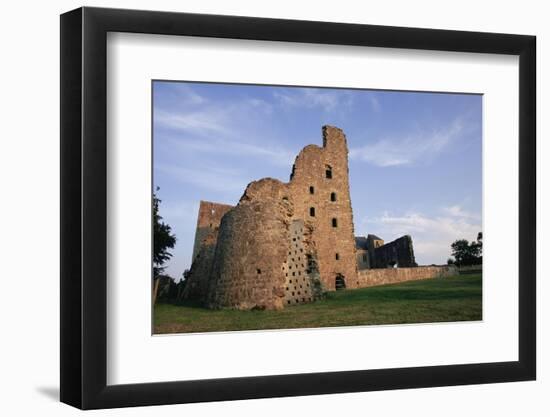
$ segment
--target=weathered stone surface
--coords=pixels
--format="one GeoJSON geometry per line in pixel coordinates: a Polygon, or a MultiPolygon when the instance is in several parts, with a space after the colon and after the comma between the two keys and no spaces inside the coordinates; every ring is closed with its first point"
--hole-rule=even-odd
{"type": "Polygon", "coordinates": [[[448,266],[424,266],[405,268],[385,268],[360,270],[358,274],[357,286],[362,288],[380,285],[396,283],[407,281],[434,278],[443,278],[458,275],[458,270],[454,265],[448,266]]]}
{"type": "Polygon", "coordinates": [[[314,243],[311,238],[312,236],[313,227],[301,220],[293,220],[290,226],[290,238],[287,259],[283,267],[285,275],[285,305],[291,305],[312,302],[323,296],[323,288],[318,269],[317,256],[314,243]]]}
{"type": "Polygon", "coordinates": [[[383,240],[377,236],[372,234],[368,234],[366,238],[366,246],[368,251],[369,263],[369,268],[373,268],[376,262],[375,261],[375,249],[383,245],[384,245],[384,240],[383,240]]]}
{"type": "Polygon", "coordinates": [[[226,212],[234,206],[206,201],[200,201],[198,217],[193,250],[192,260],[194,261],[200,250],[202,243],[206,237],[218,229],[221,219],[226,212]]]}
{"type": "Polygon", "coordinates": [[[367,250],[360,249],[356,249],[356,258],[358,270],[366,269],[370,268],[369,254],[367,250]]]}
{"type": "Polygon", "coordinates": [[[276,179],[270,178],[265,178],[249,183],[242,196],[238,204],[242,204],[254,201],[261,201],[268,199],[276,201],[283,200],[289,200],[289,190],[288,185],[276,179]]]}
{"type": "Polygon", "coordinates": [[[286,183],[270,178],[250,182],[236,207],[201,201],[196,234],[192,268],[184,291],[185,297],[204,300],[210,308],[228,307],[242,309],[260,308],[277,309],[293,304],[313,301],[321,297],[326,290],[335,290],[337,277],[345,281],[347,289],[356,287],[357,272],[353,220],[349,189],[347,142],[343,131],[326,125],[323,129],[323,146],[308,145],[298,154],[293,167],[290,181],[286,183]],[[214,234],[219,225],[217,238],[206,239],[214,234]]]}
{"type": "Polygon", "coordinates": [[[396,266],[399,267],[412,267],[417,266],[415,260],[412,239],[409,235],[403,236],[391,242],[387,243],[376,235],[369,234],[367,237],[361,236],[356,236],[355,239],[357,258],[357,264],[359,270],[371,268],[384,268],[396,266]]]}
{"type": "Polygon", "coordinates": [[[219,308],[224,307],[240,309],[280,309],[284,307],[285,283],[284,266],[287,256],[290,236],[289,229],[293,213],[292,203],[287,199],[280,198],[286,186],[278,180],[266,179],[250,184],[238,205],[225,214],[221,222],[211,274],[207,302],[209,308],[219,308]]]}
{"type": "Polygon", "coordinates": [[[218,233],[217,227],[211,230],[207,236],[203,238],[198,253],[194,258],[188,277],[185,281],[185,285],[179,296],[183,299],[192,299],[205,302],[209,288],[211,272],[214,259],[218,233]]]}
{"type": "Polygon", "coordinates": [[[462,266],[458,267],[458,270],[460,274],[480,273],[481,273],[483,269],[483,265],[482,264],[478,264],[474,265],[462,266]]]}
{"type": "Polygon", "coordinates": [[[355,288],[357,271],[353,219],[349,187],[348,162],[348,151],[346,138],[342,130],[331,126],[323,126],[323,147],[308,145],[300,152],[295,161],[289,185],[290,193],[295,209],[294,217],[312,223],[312,241],[315,242],[320,279],[327,290],[334,290],[336,277],[340,275],[344,277],[348,288],[355,288]]]}
{"type": "Polygon", "coordinates": [[[414,255],[412,240],[411,236],[405,235],[389,243],[384,244],[374,249],[374,261],[371,267],[376,268],[384,268],[396,266],[399,267],[412,267],[417,266],[414,255]]]}

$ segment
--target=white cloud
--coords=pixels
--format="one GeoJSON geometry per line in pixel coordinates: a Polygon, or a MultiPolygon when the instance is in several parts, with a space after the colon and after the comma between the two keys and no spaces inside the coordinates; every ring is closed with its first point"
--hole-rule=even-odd
{"type": "Polygon", "coordinates": [[[302,89],[274,91],[273,95],[283,107],[292,108],[298,107],[305,108],[321,107],[325,112],[330,112],[342,107],[349,107],[353,101],[353,96],[344,91],[332,91],[319,89],[301,88],[302,89]]]}
{"type": "Polygon", "coordinates": [[[214,109],[210,109],[205,111],[185,112],[169,112],[161,110],[156,110],[154,116],[154,122],[157,127],[174,129],[188,132],[200,135],[208,135],[213,133],[218,134],[229,134],[227,126],[227,114],[222,111],[214,109]]]}
{"type": "Polygon", "coordinates": [[[251,98],[246,100],[245,103],[249,105],[249,106],[257,109],[260,110],[266,114],[272,114],[273,110],[273,106],[271,104],[264,100],[255,98],[251,98]]]}
{"type": "Polygon", "coordinates": [[[178,85],[178,92],[186,97],[184,105],[173,105],[169,111],[159,108],[155,109],[154,118],[155,128],[172,130],[172,133],[158,132],[155,141],[155,146],[163,146],[171,153],[178,150],[187,154],[190,150],[219,154],[249,156],[271,164],[290,167],[298,150],[290,150],[280,146],[278,140],[268,137],[269,133],[263,130],[265,125],[261,123],[262,117],[270,117],[273,111],[271,104],[262,99],[245,97],[240,99],[235,99],[228,103],[210,103],[205,99],[198,95],[188,86],[178,85]],[[187,106],[190,100],[195,102],[193,106],[187,106]],[[261,145],[257,142],[259,137],[264,141],[261,145]]]}
{"type": "Polygon", "coordinates": [[[372,93],[371,93],[367,96],[368,98],[370,103],[373,110],[377,113],[379,113],[381,110],[381,105],[377,97],[372,93]]]}
{"type": "MultiPolygon", "coordinates": [[[[188,223],[193,223],[196,221],[199,207],[199,201],[188,201],[184,200],[176,201],[165,200],[160,195],[161,201],[159,208],[159,213],[170,225],[177,222],[188,223]]],[[[161,194],[162,190],[160,190],[161,194]]]]}
{"type": "Polygon", "coordinates": [[[206,103],[208,100],[204,97],[196,92],[189,86],[183,83],[172,83],[170,88],[176,99],[177,99],[180,106],[185,105],[197,105],[206,103]]]}
{"type": "Polygon", "coordinates": [[[480,217],[464,211],[459,205],[442,208],[444,215],[431,217],[421,213],[411,212],[400,215],[395,215],[385,211],[381,216],[364,219],[359,228],[363,234],[372,233],[378,235],[388,242],[407,234],[412,236],[416,259],[418,264],[441,264],[446,262],[450,255],[450,244],[458,239],[474,240],[481,229],[480,217]]]}
{"type": "Polygon", "coordinates": [[[471,219],[479,219],[480,215],[475,214],[465,210],[459,205],[453,205],[448,207],[444,207],[443,210],[445,212],[449,215],[455,217],[459,217],[471,219]]]}
{"type": "Polygon", "coordinates": [[[268,144],[264,147],[253,144],[232,141],[230,146],[220,146],[215,149],[219,152],[222,152],[226,154],[233,154],[237,155],[259,157],[276,165],[286,166],[290,169],[294,160],[296,153],[280,147],[274,147],[268,144]]]}
{"type": "Polygon", "coordinates": [[[380,167],[386,167],[412,164],[420,160],[431,158],[444,151],[464,130],[464,126],[461,119],[456,119],[451,125],[445,128],[428,132],[418,132],[399,138],[381,138],[362,147],[356,148],[350,150],[350,158],[353,159],[367,162],[380,167]]]}
{"type": "Polygon", "coordinates": [[[204,138],[187,137],[183,140],[175,137],[166,137],[156,143],[157,146],[172,154],[177,153],[184,155],[189,154],[190,151],[197,152],[202,152],[211,155],[223,155],[246,156],[266,162],[276,166],[282,166],[290,169],[297,153],[297,150],[290,150],[280,146],[266,142],[263,147],[255,143],[248,143],[236,138],[220,135],[213,135],[204,138]]]}
{"type": "Polygon", "coordinates": [[[196,168],[188,168],[183,165],[156,164],[154,169],[182,183],[189,184],[208,190],[219,192],[232,193],[243,191],[250,180],[238,170],[225,169],[217,166],[200,166],[200,174],[196,168]]]}

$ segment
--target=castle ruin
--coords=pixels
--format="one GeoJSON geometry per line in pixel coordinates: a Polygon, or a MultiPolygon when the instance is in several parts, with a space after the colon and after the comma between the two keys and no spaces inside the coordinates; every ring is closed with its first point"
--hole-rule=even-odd
{"type": "Polygon", "coordinates": [[[357,263],[359,270],[375,268],[402,267],[417,267],[414,255],[412,240],[411,236],[405,235],[389,243],[384,243],[384,240],[375,235],[370,234],[366,237],[360,236],[355,238],[356,245],[357,263]]]}
{"type": "Polygon", "coordinates": [[[323,126],[323,146],[311,145],[304,147],[295,159],[289,182],[266,178],[250,183],[236,206],[201,201],[194,245],[192,265],[182,294],[183,298],[199,300],[209,308],[266,309],[280,309],[287,306],[315,301],[325,291],[363,287],[359,269],[416,266],[410,235],[387,244],[377,236],[355,237],[349,186],[347,141],[342,130],[331,126],[323,126]]]}

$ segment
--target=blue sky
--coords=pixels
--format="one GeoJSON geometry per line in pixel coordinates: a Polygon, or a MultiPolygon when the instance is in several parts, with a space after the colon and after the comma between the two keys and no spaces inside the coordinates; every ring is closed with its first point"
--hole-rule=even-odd
{"type": "Polygon", "coordinates": [[[294,158],[303,147],[309,144],[322,144],[321,126],[329,124],[343,129],[348,140],[350,185],[356,235],[376,234],[388,242],[406,233],[412,236],[418,264],[445,263],[450,254],[450,243],[459,238],[474,240],[481,227],[482,189],[482,96],[477,95],[243,85],[155,81],[153,87],[154,186],[160,187],[160,213],[176,234],[177,244],[165,271],[177,279],[190,264],[199,203],[200,199],[236,205],[249,181],[267,177],[288,181],[294,158]]]}

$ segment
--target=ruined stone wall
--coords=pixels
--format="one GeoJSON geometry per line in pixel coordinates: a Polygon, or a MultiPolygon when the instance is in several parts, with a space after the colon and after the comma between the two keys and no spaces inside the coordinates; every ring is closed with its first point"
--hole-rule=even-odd
{"type": "Polygon", "coordinates": [[[370,269],[360,270],[358,273],[358,281],[361,288],[387,284],[391,284],[408,281],[435,278],[443,278],[458,275],[458,268],[452,266],[423,266],[408,268],[396,268],[370,269]]]}
{"type": "Polygon", "coordinates": [[[372,268],[376,267],[375,254],[375,249],[384,245],[384,241],[378,237],[374,235],[369,234],[367,237],[367,246],[369,258],[369,267],[372,268]]]}
{"type": "Polygon", "coordinates": [[[357,264],[358,270],[366,269],[370,268],[370,260],[368,251],[363,249],[356,249],[356,254],[357,264]]]}
{"type": "Polygon", "coordinates": [[[185,286],[180,295],[181,299],[190,299],[205,302],[208,294],[212,267],[214,261],[215,251],[217,242],[218,228],[210,232],[202,241],[198,251],[191,266],[189,275],[185,281],[185,286]]]}
{"type": "Polygon", "coordinates": [[[312,301],[320,297],[325,290],[336,290],[336,277],[344,278],[346,288],[358,287],[354,229],[349,189],[348,150],[345,136],[340,129],[325,125],[323,129],[323,147],[307,145],[297,157],[288,183],[269,178],[250,183],[236,207],[201,201],[195,241],[194,262],[189,279],[189,296],[202,297],[206,288],[205,304],[212,308],[227,307],[241,309],[278,309],[288,305],[312,301]],[[214,251],[211,247],[203,250],[203,242],[220,224],[214,251]],[[213,258],[210,274],[204,259],[213,258]]]}
{"type": "Polygon", "coordinates": [[[412,267],[416,266],[413,248],[412,239],[408,234],[374,249],[374,254],[371,266],[373,268],[386,268],[389,266],[396,266],[400,268],[407,267],[412,267]]]}
{"type": "Polygon", "coordinates": [[[327,290],[335,290],[335,277],[339,274],[344,276],[347,288],[356,288],[357,270],[353,218],[349,189],[348,150],[345,135],[340,129],[326,125],[323,129],[323,147],[308,145],[300,152],[295,161],[290,182],[288,183],[289,197],[294,204],[294,218],[303,220],[312,224],[312,240],[315,244],[321,281],[327,290]]]}
{"type": "Polygon", "coordinates": [[[313,301],[313,289],[309,278],[308,269],[308,259],[304,250],[304,224],[303,220],[294,220],[290,225],[290,233],[289,248],[286,262],[283,266],[285,277],[285,303],[288,305],[313,301]]]}
{"type": "Polygon", "coordinates": [[[291,201],[283,198],[286,193],[286,185],[274,179],[264,179],[250,184],[238,205],[227,212],[223,217],[220,226],[211,274],[207,300],[207,306],[211,308],[262,309],[280,309],[284,307],[285,287],[285,263],[289,252],[290,231],[289,231],[293,213],[291,201]]]}
{"type": "Polygon", "coordinates": [[[462,266],[458,267],[459,273],[462,274],[481,273],[482,273],[482,268],[483,270],[482,264],[475,264],[477,265],[462,266]]]}
{"type": "Polygon", "coordinates": [[[200,250],[202,242],[210,233],[218,228],[224,214],[234,206],[206,201],[200,201],[198,217],[193,250],[192,260],[194,261],[200,250]]]}
{"type": "Polygon", "coordinates": [[[306,303],[314,301],[322,295],[322,288],[317,263],[318,265],[317,255],[311,240],[311,236],[312,228],[302,220],[293,220],[290,226],[290,239],[288,247],[288,256],[283,268],[285,275],[285,305],[290,305],[306,303]]]}

